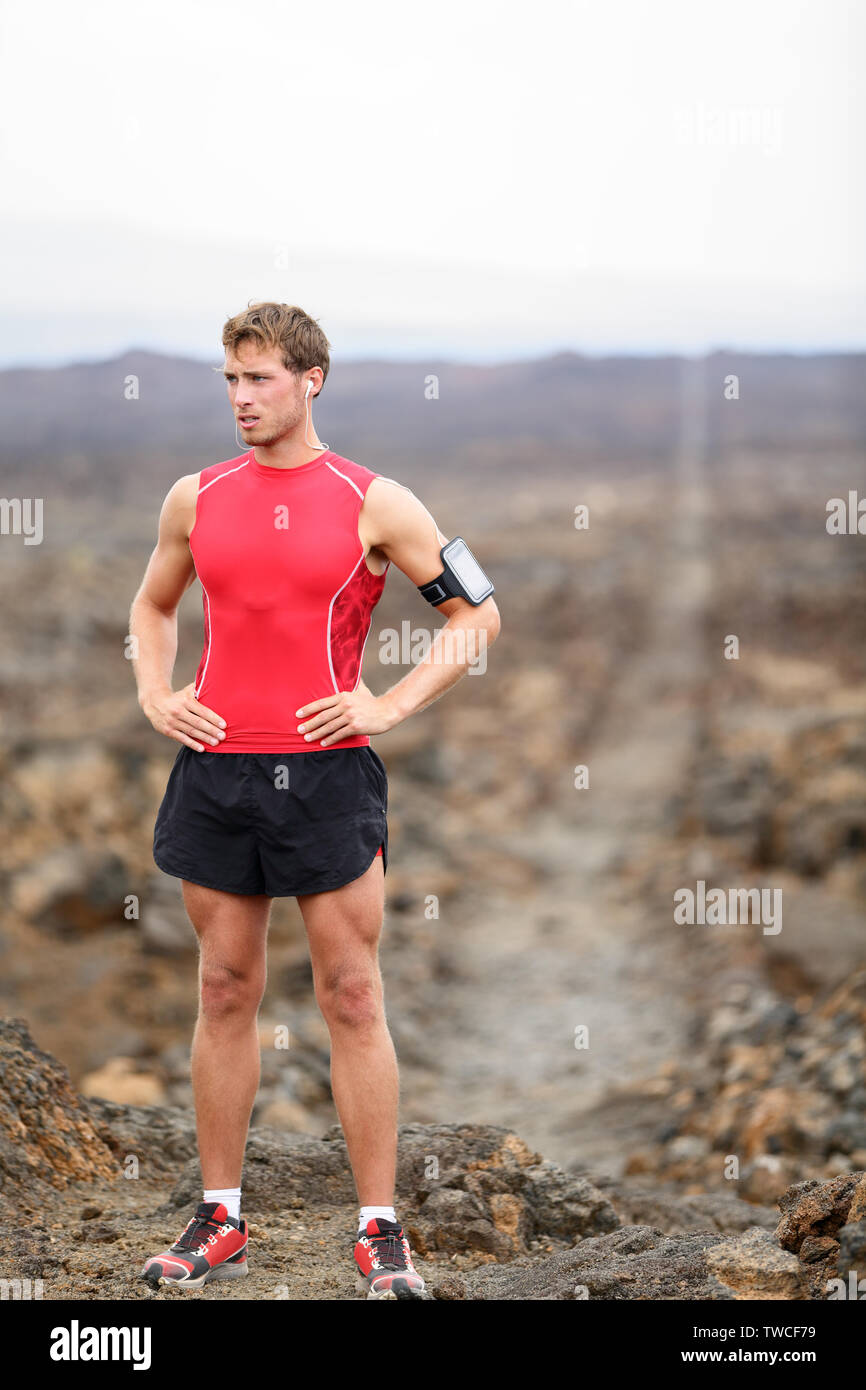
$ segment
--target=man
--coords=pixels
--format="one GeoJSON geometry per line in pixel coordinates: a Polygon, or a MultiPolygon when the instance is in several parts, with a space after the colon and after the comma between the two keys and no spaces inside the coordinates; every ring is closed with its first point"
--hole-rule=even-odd
{"type": "Polygon", "coordinates": [[[496,639],[500,619],[489,582],[460,537],[448,543],[428,511],[409,489],[329,450],[312,427],[311,403],[329,374],[329,343],[317,323],[297,307],[262,301],[227,321],[222,335],[228,398],[248,452],[179,479],[164,498],[157,544],[130,612],[139,703],[156,730],[181,744],[157,815],[153,858],[164,871],[178,877],[200,950],[200,1003],[192,1050],[192,1074],[204,1199],[175,1245],[147,1261],[141,1274],[151,1282],[196,1288],[213,1279],[242,1277],[247,1271],[247,1225],[240,1215],[242,1159],[260,1071],[257,1016],[266,981],[266,933],[273,896],[296,896],[309,938],[316,998],[330,1032],[332,1093],[347,1144],[360,1205],[355,1259],[369,1299],[422,1297],[424,1288],[394,1209],[398,1092],[397,1062],[385,1017],[378,957],[388,853],[386,769],[369,740],[430,705],[464,675],[477,648],[496,639]],[[375,606],[393,562],[447,619],[424,660],[382,696],[374,697],[361,678],[361,664],[375,606]],[[172,690],[179,599],[198,576],[203,590],[204,647],[194,683],[172,690]]]}

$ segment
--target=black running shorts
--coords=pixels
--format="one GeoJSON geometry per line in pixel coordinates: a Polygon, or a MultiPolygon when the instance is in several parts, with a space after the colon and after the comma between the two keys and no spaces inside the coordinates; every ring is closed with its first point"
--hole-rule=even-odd
{"type": "Polygon", "coordinates": [[[281,897],[335,890],[366,872],[381,847],[383,871],[387,871],[387,773],[382,760],[370,745],[284,754],[199,752],[184,744],[178,751],[154,827],[153,856],[158,868],[171,875],[221,891],[281,897]]]}

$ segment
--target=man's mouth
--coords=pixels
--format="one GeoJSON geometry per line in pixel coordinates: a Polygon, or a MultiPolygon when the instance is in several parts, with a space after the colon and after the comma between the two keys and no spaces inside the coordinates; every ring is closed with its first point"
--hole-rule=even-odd
{"type": "Polygon", "coordinates": [[[243,427],[251,427],[258,423],[260,417],[252,416],[240,416],[239,421],[243,427]]]}

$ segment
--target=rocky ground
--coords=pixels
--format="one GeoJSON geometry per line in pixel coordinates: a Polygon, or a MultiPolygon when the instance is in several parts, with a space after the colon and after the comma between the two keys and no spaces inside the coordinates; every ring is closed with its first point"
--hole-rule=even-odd
{"type": "MultiPolygon", "coordinates": [[[[400,1132],[397,1189],[399,1210],[433,1299],[454,1300],[640,1300],[821,1299],[827,1296],[827,1280],[866,1264],[866,1172],[851,1172],[828,1183],[804,1182],[782,1196],[781,1212],[725,1194],[684,1198],[671,1192],[567,1173],[503,1127],[464,1125],[405,1125],[400,1132]]],[[[136,1276],[143,1257],[164,1247],[178,1234],[200,1194],[192,1117],[187,1109],[125,1106],[78,1096],[57,1061],[36,1048],[22,1022],[0,1024],[0,1210],[3,1226],[2,1279],[42,1280],[41,1297],[51,1299],[249,1298],[338,1300],[356,1297],[351,1256],[354,1191],[345,1146],[338,1128],[319,1139],[257,1127],[250,1136],[245,1175],[245,1204],[251,1235],[251,1274],[245,1281],[187,1294],[153,1291],[136,1276]]]]}

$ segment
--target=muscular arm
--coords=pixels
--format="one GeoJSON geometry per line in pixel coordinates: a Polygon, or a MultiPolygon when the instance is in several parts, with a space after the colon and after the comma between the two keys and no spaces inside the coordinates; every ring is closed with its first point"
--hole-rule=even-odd
{"type": "MultiPolygon", "coordinates": [[[[499,610],[491,596],[475,607],[459,596],[435,606],[448,620],[437,632],[427,655],[381,697],[374,697],[362,681],[356,691],[313,702],[299,711],[303,734],[324,747],[356,733],[381,733],[430,705],[461,679],[484,646],[494,642],[500,628],[499,610]]],[[[438,577],[443,568],[439,551],[447,541],[429,511],[409,489],[389,479],[377,478],[370,482],[359,518],[359,534],[369,559],[389,560],[417,586],[438,577]]]]}
{"type": "MultiPolygon", "coordinates": [[[[498,608],[492,596],[475,607],[461,597],[451,598],[436,606],[436,611],[445,614],[448,622],[438,630],[428,655],[382,697],[399,722],[427,707],[461,679],[483,645],[494,642],[501,626],[498,608]]],[[[389,479],[377,478],[369,486],[361,513],[361,537],[402,571],[416,587],[438,577],[442,570],[440,551],[449,538],[442,534],[430,512],[412,491],[389,479]]]]}
{"type": "Polygon", "coordinates": [[[184,476],[173,485],[166,497],[160,514],[158,540],[131,608],[129,631],[133,639],[133,666],[141,708],[157,730],[202,752],[204,746],[195,735],[205,735],[209,744],[218,743],[224,723],[217,714],[195,700],[191,685],[173,693],[171,682],[177,651],[177,611],[181,598],[197,577],[189,544],[189,535],[193,522],[199,477],[197,473],[184,476]]]}

